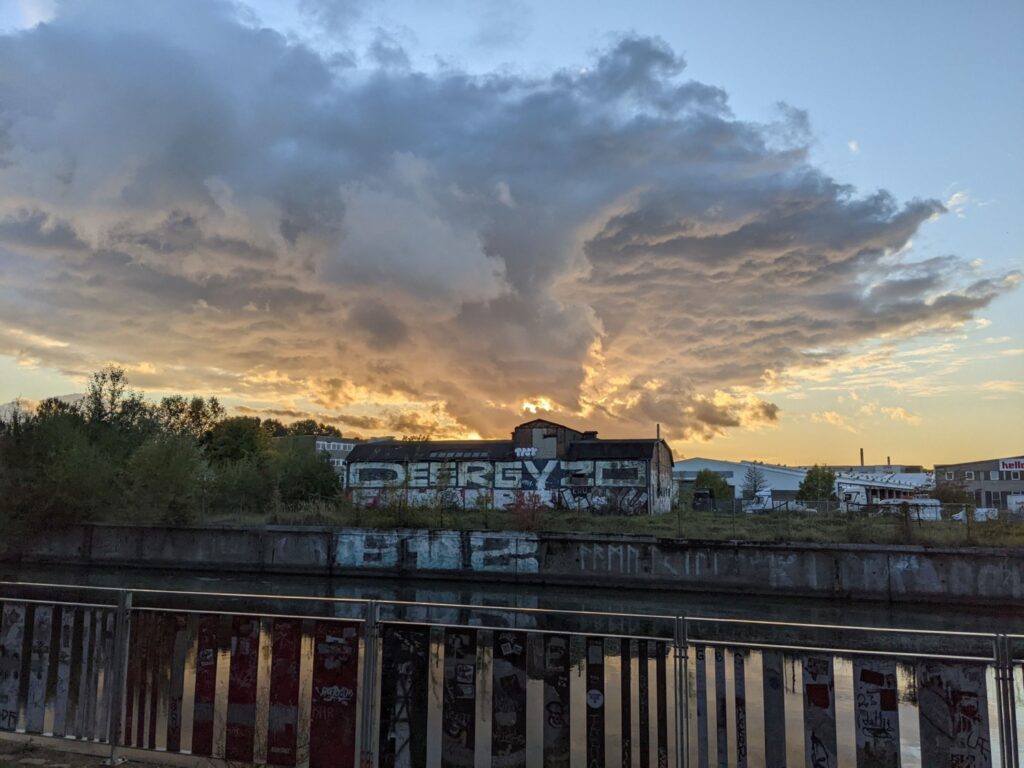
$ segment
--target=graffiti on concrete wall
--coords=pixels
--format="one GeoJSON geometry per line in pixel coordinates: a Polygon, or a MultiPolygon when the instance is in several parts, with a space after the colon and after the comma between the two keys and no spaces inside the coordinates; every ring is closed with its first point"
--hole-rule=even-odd
{"type": "Polygon", "coordinates": [[[335,538],[335,565],[344,568],[364,568],[448,571],[463,570],[491,573],[535,573],[539,572],[538,541],[536,535],[527,533],[510,534],[448,531],[440,532],[367,532],[357,531],[338,533],[335,538]]]}
{"type": "Polygon", "coordinates": [[[543,506],[598,511],[620,514],[645,514],[649,507],[649,462],[645,460],[610,460],[580,461],[519,459],[511,461],[488,461],[484,460],[413,462],[360,462],[349,465],[347,484],[357,502],[369,505],[385,503],[393,497],[405,499],[413,503],[467,506],[483,502],[503,509],[522,503],[524,493],[543,506]]]}

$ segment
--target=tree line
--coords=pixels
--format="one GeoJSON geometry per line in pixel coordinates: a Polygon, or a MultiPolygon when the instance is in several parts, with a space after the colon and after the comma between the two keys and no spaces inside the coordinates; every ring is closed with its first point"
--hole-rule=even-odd
{"type": "Polygon", "coordinates": [[[216,514],[264,512],[277,506],[338,496],[341,487],[327,455],[294,438],[300,435],[342,435],[336,428],[309,419],[286,425],[276,419],[228,415],[215,397],[170,396],[153,403],[129,387],[124,369],[111,366],[93,374],[83,399],[72,403],[53,398],[44,401],[32,412],[17,407],[0,421],[0,524],[11,532],[104,519],[185,523],[216,514]]]}

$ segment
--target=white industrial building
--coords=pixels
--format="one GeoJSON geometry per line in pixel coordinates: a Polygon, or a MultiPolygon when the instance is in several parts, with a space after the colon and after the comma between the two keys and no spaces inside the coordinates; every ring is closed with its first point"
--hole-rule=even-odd
{"type": "MultiPolygon", "coordinates": [[[[717,460],[695,457],[676,462],[673,466],[673,479],[677,487],[692,483],[700,471],[709,470],[721,476],[734,490],[735,498],[740,499],[744,497],[744,484],[748,468],[755,467],[762,473],[765,483],[772,492],[772,499],[776,502],[795,499],[799,487],[807,472],[807,467],[788,467],[754,462],[717,460]]],[[[927,494],[934,486],[933,476],[929,473],[917,472],[911,473],[864,471],[838,471],[836,483],[836,492],[838,499],[860,503],[871,503],[888,499],[914,498],[927,494]]]]}

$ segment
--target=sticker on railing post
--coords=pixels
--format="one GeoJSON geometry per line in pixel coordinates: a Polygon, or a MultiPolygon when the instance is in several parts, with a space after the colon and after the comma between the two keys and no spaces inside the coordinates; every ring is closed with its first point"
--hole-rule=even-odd
{"type": "Polygon", "coordinates": [[[900,764],[900,736],[898,712],[897,673],[895,660],[875,658],[857,658],[853,664],[857,768],[897,768],[900,764]]]}
{"type": "Polygon", "coordinates": [[[990,728],[986,686],[986,667],[980,664],[947,662],[927,660],[917,662],[917,676],[922,766],[943,765],[970,766],[974,768],[991,768],[990,728]]]}
{"type": "Polygon", "coordinates": [[[218,651],[219,615],[204,614],[199,617],[198,625],[192,747],[191,752],[196,755],[207,756],[212,755],[214,713],[216,690],[218,651]]]}
{"type": "Polygon", "coordinates": [[[547,635],[544,639],[544,723],[543,744],[545,768],[568,768],[570,757],[570,712],[569,667],[570,663],[569,638],[562,635],[547,635]]]}
{"type": "Polygon", "coordinates": [[[258,659],[260,623],[258,619],[246,616],[234,616],[232,622],[231,649],[226,722],[225,749],[225,759],[252,763],[254,749],[258,659]]]}
{"type": "Polygon", "coordinates": [[[472,768],[475,764],[475,722],[477,649],[477,632],[472,630],[446,629],[444,642],[445,650],[444,660],[442,716],[443,729],[442,740],[442,768],[472,768]]]}
{"type": "Polygon", "coordinates": [[[493,676],[492,711],[492,767],[497,768],[525,768],[527,728],[526,721],[526,634],[522,632],[504,631],[495,631],[492,668],[493,676]]]}
{"type": "Polygon", "coordinates": [[[358,658],[359,648],[358,625],[349,622],[319,621],[315,627],[312,681],[312,702],[309,740],[310,768],[351,768],[355,765],[356,747],[356,716],[358,704],[358,658]]]}
{"type": "Polygon", "coordinates": [[[386,626],[384,630],[381,693],[379,765],[383,768],[412,768],[425,764],[427,743],[429,631],[425,628],[415,628],[386,626]]]}
{"type": "Polygon", "coordinates": [[[19,694],[20,690],[26,615],[26,605],[8,602],[1,605],[2,615],[0,619],[0,730],[13,731],[17,729],[19,716],[19,694]]]}
{"type": "Polygon", "coordinates": [[[26,706],[26,716],[25,731],[29,733],[41,733],[43,729],[46,704],[46,696],[49,671],[50,648],[52,639],[53,607],[48,605],[36,605],[32,632],[28,690],[26,706]]]}
{"type": "Polygon", "coordinates": [[[286,766],[296,766],[300,660],[300,647],[302,635],[301,618],[275,618],[272,623],[271,638],[271,657],[266,759],[268,764],[286,766]]]}
{"type": "Polygon", "coordinates": [[[831,656],[808,655],[803,658],[804,715],[806,764],[815,768],[837,768],[837,746],[833,664],[831,656]]]}
{"type": "Polygon", "coordinates": [[[588,637],[586,648],[586,743],[587,765],[603,766],[605,762],[605,729],[604,672],[604,639],[599,637],[588,637]]]}

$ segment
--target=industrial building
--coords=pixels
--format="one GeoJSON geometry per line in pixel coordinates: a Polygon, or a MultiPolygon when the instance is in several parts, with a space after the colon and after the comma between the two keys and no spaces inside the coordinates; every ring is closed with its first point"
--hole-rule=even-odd
{"type": "Polygon", "coordinates": [[[482,505],[504,509],[542,506],[614,514],[650,514],[670,511],[672,494],[672,453],[662,439],[599,439],[596,432],[582,432],[541,418],[516,426],[508,440],[369,442],[355,445],[347,456],[346,487],[354,502],[373,507],[397,500],[415,504],[482,505]]]}
{"type": "MultiPolygon", "coordinates": [[[[765,485],[770,488],[772,501],[776,503],[794,500],[807,472],[806,467],[788,467],[755,462],[715,460],[696,457],[683,460],[674,464],[673,479],[680,488],[693,483],[699,471],[709,470],[721,476],[734,491],[736,500],[743,498],[745,477],[749,468],[754,467],[761,473],[765,485]]],[[[836,495],[839,500],[866,504],[891,499],[912,499],[931,489],[931,474],[920,472],[906,473],[865,471],[858,467],[856,471],[836,471],[836,495]]]]}
{"type": "Polygon", "coordinates": [[[973,497],[975,506],[1003,510],[1024,511],[1024,456],[1009,457],[950,464],[936,464],[935,469],[936,484],[953,484],[961,487],[973,497]]]}

